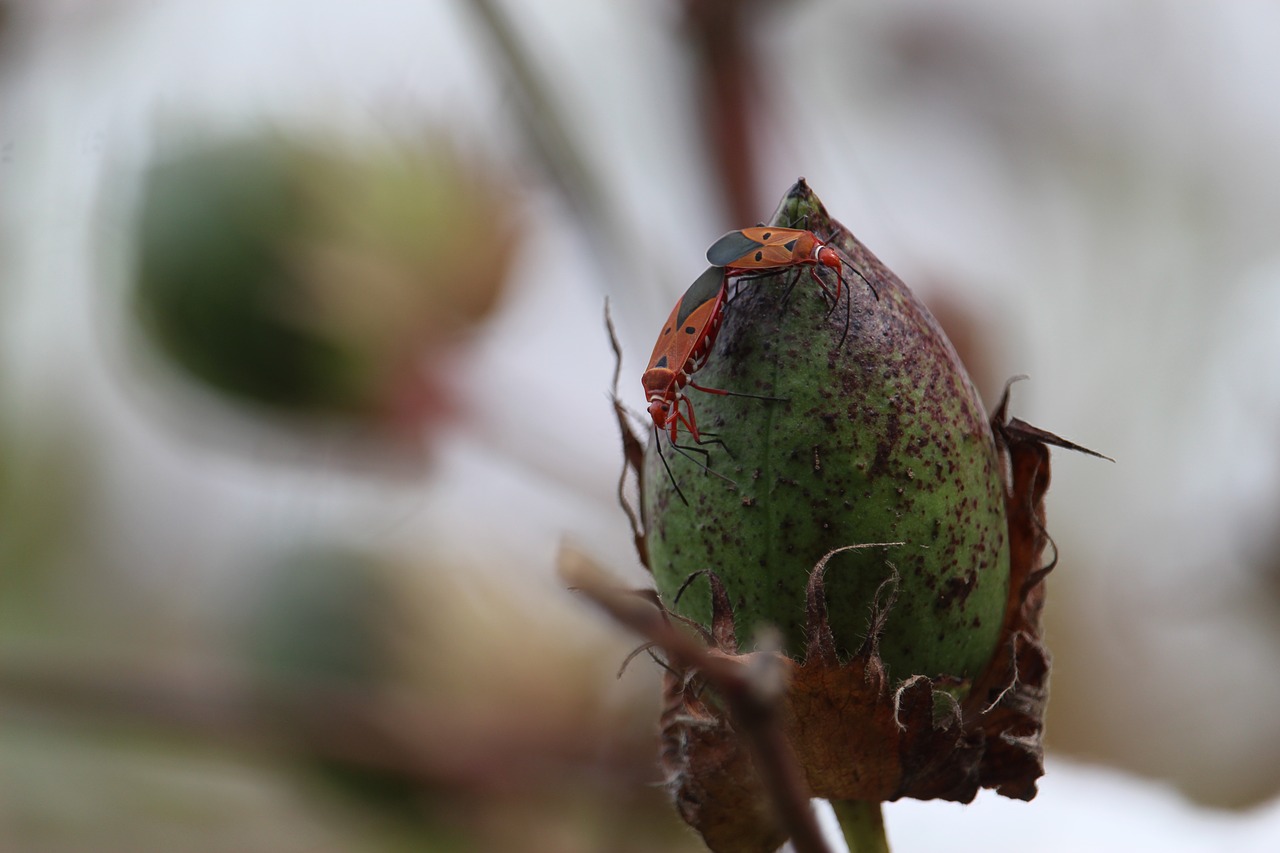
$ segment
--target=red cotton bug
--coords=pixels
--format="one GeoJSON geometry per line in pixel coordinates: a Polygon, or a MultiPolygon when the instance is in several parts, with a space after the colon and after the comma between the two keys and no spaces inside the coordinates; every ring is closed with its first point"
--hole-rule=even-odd
{"type": "MultiPolygon", "coordinates": [[[[723,268],[727,275],[755,272],[762,272],[793,266],[808,266],[814,279],[828,296],[833,296],[833,305],[838,302],[843,284],[843,261],[835,250],[825,244],[813,232],[799,229],[767,227],[762,226],[729,232],[716,241],[707,251],[707,260],[715,266],[723,268]],[[834,295],[818,275],[816,268],[820,265],[833,269],[837,276],[837,287],[834,295]]],[[[866,282],[878,302],[878,292],[855,268],[855,272],[866,282]]]]}
{"type": "Polygon", "coordinates": [[[696,442],[701,443],[691,402],[683,392],[685,385],[713,394],[725,394],[729,392],[703,387],[691,382],[691,375],[705,365],[721,325],[726,295],[726,271],[714,266],[707,269],[689,288],[676,304],[656,342],[648,367],[642,377],[642,382],[649,405],[648,410],[657,431],[667,432],[674,446],[679,425],[683,423],[696,442]]]}

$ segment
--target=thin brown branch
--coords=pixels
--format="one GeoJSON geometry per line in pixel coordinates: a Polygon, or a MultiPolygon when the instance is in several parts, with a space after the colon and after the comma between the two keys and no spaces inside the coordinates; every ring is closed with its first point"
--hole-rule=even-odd
{"type": "Polygon", "coordinates": [[[777,653],[763,652],[746,656],[727,656],[707,647],[701,640],[677,628],[662,609],[613,583],[606,573],[580,553],[564,550],[559,561],[562,578],[620,623],[666,653],[673,669],[697,671],[723,700],[735,725],[752,751],[762,780],[797,853],[830,853],[811,806],[807,784],[778,717],[786,681],[778,670],[782,661],[777,653]]]}
{"type": "MultiPolygon", "coordinates": [[[[7,715],[31,715],[87,730],[140,730],[182,741],[251,753],[305,754],[431,786],[445,782],[460,789],[483,791],[543,785],[548,760],[591,768],[593,774],[605,768],[595,741],[578,726],[544,725],[518,709],[496,706],[484,713],[381,687],[328,684],[264,684],[233,672],[158,667],[108,670],[65,661],[42,660],[37,663],[0,662],[0,709],[7,715]]],[[[642,766],[640,757],[649,746],[647,739],[634,750],[617,753],[617,778],[633,779],[642,766]]]]}

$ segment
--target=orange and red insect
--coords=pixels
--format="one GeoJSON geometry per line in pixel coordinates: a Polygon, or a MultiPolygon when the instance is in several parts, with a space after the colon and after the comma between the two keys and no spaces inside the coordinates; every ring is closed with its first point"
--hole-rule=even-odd
{"type": "Polygon", "coordinates": [[[705,365],[722,323],[726,294],[726,271],[714,266],[707,269],[689,288],[676,304],[656,342],[648,367],[641,378],[649,405],[648,410],[658,431],[667,432],[674,445],[678,427],[682,423],[697,442],[701,443],[692,404],[683,391],[686,385],[712,394],[728,394],[722,390],[702,387],[692,382],[691,375],[705,365]]]}
{"type": "MultiPolygon", "coordinates": [[[[762,226],[729,232],[716,241],[707,251],[707,260],[715,266],[723,268],[727,275],[774,270],[794,266],[808,266],[814,279],[828,296],[833,296],[833,305],[838,302],[843,284],[843,262],[838,253],[810,231],[798,229],[769,227],[762,226]],[[837,286],[834,295],[817,274],[818,265],[835,270],[837,277],[837,286]]],[[[878,295],[872,285],[867,283],[878,300],[878,295]]]]}

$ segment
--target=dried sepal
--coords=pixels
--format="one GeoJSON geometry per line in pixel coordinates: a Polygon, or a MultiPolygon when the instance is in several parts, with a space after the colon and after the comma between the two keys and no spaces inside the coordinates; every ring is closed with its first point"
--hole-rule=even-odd
{"type": "Polygon", "coordinates": [[[1003,467],[1011,556],[1010,590],[1001,644],[983,676],[977,680],[964,705],[966,724],[980,728],[986,741],[980,784],[1010,798],[1029,800],[1036,795],[1036,781],[1043,773],[1043,720],[1048,698],[1050,656],[1041,639],[1040,617],[1045,597],[1045,578],[1056,562],[1042,563],[1045,546],[1051,544],[1045,525],[1044,497],[1050,484],[1049,444],[1109,460],[1110,458],[1007,415],[1012,380],[1006,387],[990,421],[1003,467]]]}
{"type": "Polygon", "coordinates": [[[661,719],[661,767],[673,802],[682,819],[699,832],[712,851],[774,851],[788,838],[747,747],[729,722],[726,711],[709,700],[705,680],[691,672],[666,672],[663,682],[663,713],[661,719]]]}
{"type": "Polygon", "coordinates": [[[615,359],[615,367],[612,379],[611,400],[622,443],[623,463],[617,485],[617,495],[619,503],[627,517],[632,531],[634,545],[641,563],[649,569],[649,560],[644,509],[643,504],[637,510],[626,497],[626,485],[629,473],[634,473],[641,495],[644,489],[644,466],[645,446],[632,428],[627,410],[618,394],[618,385],[621,373],[622,352],[606,299],[604,314],[606,327],[615,359]]]}

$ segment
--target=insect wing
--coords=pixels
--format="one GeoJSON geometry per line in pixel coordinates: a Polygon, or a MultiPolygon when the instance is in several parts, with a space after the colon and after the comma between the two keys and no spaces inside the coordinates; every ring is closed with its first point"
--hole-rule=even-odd
{"type": "Polygon", "coordinates": [[[800,229],[761,226],[741,230],[741,233],[747,238],[762,245],[777,245],[790,244],[807,236],[813,238],[813,233],[800,229]]]}
{"type": "Polygon", "coordinates": [[[759,269],[763,270],[789,266],[797,262],[796,255],[794,251],[795,241],[763,245],[744,257],[737,259],[727,266],[731,269],[759,269]]]}
{"type": "Polygon", "coordinates": [[[702,338],[705,327],[715,313],[723,292],[724,271],[717,267],[710,267],[692,284],[673,309],[655,345],[649,365],[650,369],[657,367],[679,370],[702,338]]]}
{"type": "Polygon", "coordinates": [[[670,354],[671,346],[674,341],[673,333],[680,321],[678,316],[683,303],[682,298],[673,309],[660,334],[655,344],[648,367],[649,371],[655,368],[669,368],[671,361],[670,354]]]}
{"type": "Polygon", "coordinates": [[[755,227],[727,234],[708,250],[708,259],[719,265],[734,269],[768,269],[787,266],[807,260],[817,241],[811,232],[797,229],[766,227],[755,227]]]}
{"type": "Polygon", "coordinates": [[[714,266],[709,268],[700,275],[681,298],[676,315],[678,322],[682,322],[690,316],[695,310],[703,305],[710,304],[719,296],[723,288],[725,275],[723,270],[714,266]]]}
{"type": "MultiPolygon", "coordinates": [[[[762,242],[753,238],[745,231],[740,230],[727,233],[716,241],[707,251],[706,256],[709,262],[717,267],[728,266],[762,246],[762,242]]],[[[763,229],[748,229],[752,231],[758,231],[763,229]]]]}

